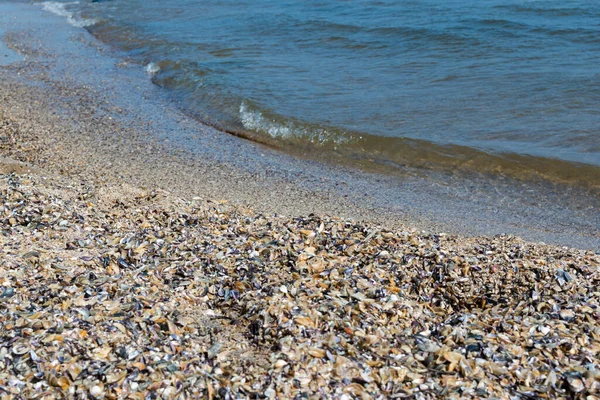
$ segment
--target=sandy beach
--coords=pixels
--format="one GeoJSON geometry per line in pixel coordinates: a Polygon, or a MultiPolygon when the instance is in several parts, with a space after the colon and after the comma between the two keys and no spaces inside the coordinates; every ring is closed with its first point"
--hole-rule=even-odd
{"type": "Polygon", "coordinates": [[[68,26],[57,17],[40,19],[41,9],[25,4],[2,4],[0,79],[0,394],[4,398],[467,398],[596,398],[600,388],[599,219],[595,201],[558,185],[535,183],[527,190],[509,192],[510,183],[487,184],[485,175],[467,183],[453,176],[438,184],[424,184],[419,172],[408,171],[400,178],[358,171],[288,154],[213,130],[180,112],[140,71],[140,66],[116,57],[82,29],[68,26]]]}

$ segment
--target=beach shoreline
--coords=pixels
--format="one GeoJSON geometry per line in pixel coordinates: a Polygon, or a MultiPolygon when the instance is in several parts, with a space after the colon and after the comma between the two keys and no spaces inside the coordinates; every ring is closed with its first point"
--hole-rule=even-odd
{"type": "Polygon", "coordinates": [[[593,195],[579,193],[570,187],[541,182],[522,183],[503,178],[491,180],[486,174],[463,177],[453,174],[432,175],[426,171],[406,171],[396,176],[388,176],[292,156],[258,144],[232,136],[203,125],[186,115],[152,84],[139,65],[120,59],[108,48],[94,39],[83,29],[70,26],[64,20],[33,5],[8,3],[1,6],[5,9],[2,36],[4,43],[26,60],[0,68],[2,108],[3,114],[29,135],[26,144],[18,143],[5,154],[51,172],[73,175],[95,182],[125,183],[135,186],[160,188],[181,196],[226,200],[235,205],[248,206],[261,213],[287,215],[329,215],[386,225],[391,228],[405,228],[465,235],[515,234],[531,240],[590,249],[600,249],[599,214],[600,199],[593,195]]]}
{"type": "Polygon", "coordinates": [[[34,398],[331,398],[348,400],[355,398],[596,398],[600,390],[600,292],[600,261],[597,216],[589,203],[535,195],[537,188],[522,187],[519,197],[502,191],[511,185],[424,181],[417,177],[385,177],[295,158],[198,124],[167,102],[136,66],[116,57],[81,29],[70,28],[57,17],[41,18],[42,10],[31,5],[0,4],[0,36],[25,60],[0,67],[0,337],[0,396],[34,398]],[[557,244],[539,243],[542,237],[557,244]]]}

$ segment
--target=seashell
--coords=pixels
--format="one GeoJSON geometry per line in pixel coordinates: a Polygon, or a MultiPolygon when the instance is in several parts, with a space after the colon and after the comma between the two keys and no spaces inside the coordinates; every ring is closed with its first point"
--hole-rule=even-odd
{"type": "Polygon", "coordinates": [[[317,348],[310,348],[308,351],[309,354],[314,357],[319,358],[323,358],[327,355],[326,354],[325,350],[317,348]]]}
{"type": "Polygon", "coordinates": [[[560,318],[564,320],[569,321],[573,320],[575,317],[575,312],[574,314],[573,310],[567,309],[563,309],[559,311],[560,318]]]}
{"type": "Polygon", "coordinates": [[[311,322],[310,318],[303,316],[297,316],[299,317],[294,317],[294,322],[302,326],[312,327],[313,325],[312,320],[311,322]]]}
{"type": "Polygon", "coordinates": [[[13,345],[11,349],[12,353],[18,356],[24,355],[30,351],[30,346],[24,343],[17,343],[13,345]]]}
{"type": "Polygon", "coordinates": [[[79,375],[82,371],[82,369],[79,365],[75,364],[71,364],[67,369],[67,371],[69,375],[73,381],[76,380],[79,375]]]}
{"type": "MultiPolygon", "coordinates": [[[[593,252],[529,243],[511,236],[469,238],[404,230],[388,230],[383,227],[315,215],[294,218],[264,215],[218,202],[186,201],[161,192],[128,195],[123,187],[86,189],[74,184],[67,190],[56,180],[48,191],[43,180],[25,184],[19,176],[0,175],[0,286],[3,290],[0,356],[0,380],[8,397],[25,398],[45,397],[134,398],[244,398],[264,395],[270,398],[471,398],[570,397],[593,398],[600,389],[600,378],[594,356],[600,353],[598,340],[600,255],[593,252]],[[34,247],[41,255],[23,258],[34,247]],[[58,230],[61,219],[70,224],[58,230]],[[18,228],[10,227],[11,216],[18,228]]],[[[6,130],[0,118],[0,136],[6,130]]]]}
{"type": "Polygon", "coordinates": [[[56,380],[56,384],[62,388],[64,390],[62,391],[67,391],[70,387],[71,386],[71,382],[65,377],[61,377],[56,380]]]}
{"type": "Polygon", "coordinates": [[[578,393],[582,392],[585,388],[583,381],[580,378],[576,377],[569,377],[571,376],[567,377],[567,381],[569,385],[569,387],[573,392],[578,393]]]}
{"type": "Polygon", "coordinates": [[[219,353],[222,348],[222,344],[220,343],[215,343],[209,348],[207,352],[209,360],[210,359],[215,358],[219,353]]]}
{"type": "Polygon", "coordinates": [[[434,342],[433,341],[421,336],[415,336],[415,340],[419,349],[419,350],[430,353],[434,353],[438,352],[441,348],[439,345],[434,342]]]}
{"type": "Polygon", "coordinates": [[[9,298],[15,295],[15,291],[14,288],[10,287],[6,287],[8,288],[5,288],[0,296],[0,298],[9,298]]]}
{"type": "Polygon", "coordinates": [[[104,392],[104,388],[98,385],[95,385],[90,388],[90,395],[94,397],[98,397],[102,395],[104,392]]]}

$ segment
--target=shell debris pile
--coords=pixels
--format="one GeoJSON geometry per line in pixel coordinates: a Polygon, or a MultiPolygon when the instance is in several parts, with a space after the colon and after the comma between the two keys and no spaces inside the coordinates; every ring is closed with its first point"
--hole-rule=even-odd
{"type": "Polygon", "coordinates": [[[528,243],[514,237],[472,238],[387,230],[381,227],[313,215],[301,218],[266,216],[216,202],[174,199],[168,193],[133,191],[128,196],[110,196],[110,190],[55,179],[13,174],[0,176],[0,398],[250,398],[506,398],[594,398],[600,389],[599,256],[592,252],[528,243]]]}

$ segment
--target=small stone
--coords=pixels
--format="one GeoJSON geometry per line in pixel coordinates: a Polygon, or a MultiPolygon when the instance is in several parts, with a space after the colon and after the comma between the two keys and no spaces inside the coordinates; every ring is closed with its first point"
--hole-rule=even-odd
{"type": "Polygon", "coordinates": [[[276,393],[272,388],[269,388],[265,390],[264,395],[266,398],[271,399],[275,399],[276,393]]]}

